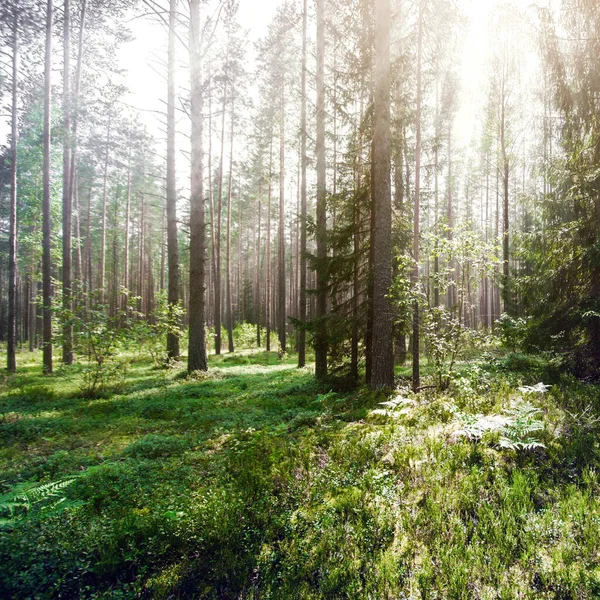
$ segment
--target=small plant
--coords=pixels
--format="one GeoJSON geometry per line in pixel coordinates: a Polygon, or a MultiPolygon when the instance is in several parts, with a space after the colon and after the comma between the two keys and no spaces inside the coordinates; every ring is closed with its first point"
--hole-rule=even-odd
{"type": "Polygon", "coordinates": [[[527,331],[527,319],[520,317],[516,318],[510,317],[508,314],[504,313],[498,318],[497,322],[500,327],[500,336],[502,345],[506,348],[514,352],[522,345],[525,339],[527,331]]]}
{"type": "Polygon", "coordinates": [[[414,399],[408,398],[399,395],[392,399],[378,404],[386,408],[380,409],[375,409],[371,411],[371,415],[377,415],[395,418],[402,417],[410,413],[414,404],[414,399]]]}
{"type": "Polygon", "coordinates": [[[148,317],[136,311],[131,310],[130,330],[131,336],[135,339],[141,350],[145,350],[150,356],[155,368],[168,366],[169,360],[166,349],[166,338],[168,334],[181,335],[181,323],[184,311],[180,303],[173,305],[169,304],[166,292],[162,292],[157,295],[156,307],[148,317]]]}
{"type": "Polygon", "coordinates": [[[43,484],[35,482],[27,482],[19,484],[9,492],[0,497],[0,527],[11,527],[33,514],[43,512],[44,516],[49,516],[66,509],[74,507],[77,503],[68,501],[62,494],[65,488],[75,481],[76,477],[70,477],[43,484]]]}
{"type": "Polygon", "coordinates": [[[428,354],[434,365],[436,384],[439,390],[446,390],[450,384],[457,357],[469,342],[469,330],[461,323],[459,319],[446,309],[442,307],[432,307],[425,311],[423,322],[423,332],[428,354]]]}
{"type": "Polygon", "coordinates": [[[499,447],[514,450],[527,450],[546,447],[533,435],[544,430],[544,422],[539,418],[541,411],[528,402],[522,402],[505,411],[503,415],[458,414],[463,426],[454,435],[463,437],[470,441],[480,441],[488,433],[496,433],[500,435],[498,442],[499,447]]]}

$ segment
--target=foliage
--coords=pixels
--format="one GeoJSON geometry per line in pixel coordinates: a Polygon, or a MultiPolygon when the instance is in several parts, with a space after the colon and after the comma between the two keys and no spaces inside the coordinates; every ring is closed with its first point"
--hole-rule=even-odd
{"type": "Polygon", "coordinates": [[[498,445],[502,448],[517,450],[530,450],[541,447],[545,447],[533,434],[544,430],[544,423],[537,417],[541,414],[541,410],[526,402],[522,402],[505,411],[504,415],[459,414],[462,427],[456,432],[456,436],[462,436],[471,441],[480,441],[486,433],[499,433],[498,445]]]}
{"type": "Polygon", "coordinates": [[[126,314],[129,328],[129,333],[136,341],[141,351],[147,352],[156,368],[168,366],[169,362],[166,347],[166,339],[168,334],[181,335],[181,324],[184,312],[181,302],[174,305],[168,302],[168,295],[166,291],[157,293],[155,309],[148,315],[144,315],[134,309],[140,299],[136,297],[128,298],[129,309],[126,314]]]}
{"type": "Polygon", "coordinates": [[[444,390],[449,386],[457,358],[472,337],[471,330],[465,326],[460,320],[444,307],[431,307],[424,312],[423,319],[423,333],[428,355],[433,362],[437,389],[444,390]]]}
{"type": "Polygon", "coordinates": [[[600,453],[593,442],[600,433],[599,387],[564,377],[549,389],[533,377],[542,369],[541,359],[508,363],[500,359],[457,365],[457,375],[469,379],[473,394],[465,395],[434,390],[415,396],[405,389],[389,400],[366,389],[334,392],[320,386],[307,370],[297,370],[293,356],[281,363],[274,352],[247,352],[214,358],[210,377],[199,379],[172,376],[167,388],[151,362],[133,361],[122,394],[91,401],[78,395],[80,372],[68,369],[48,380],[34,360],[7,383],[0,400],[5,419],[0,425],[0,465],[8,495],[15,496],[22,481],[68,481],[70,473],[81,473],[68,487],[68,498],[55,508],[77,502],[77,510],[52,510],[65,491],[32,506],[0,534],[0,596],[5,597],[76,597],[81,599],[155,597],[340,598],[349,597],[465,597],[465,590],[478,589],[492,597],[555,597],[557,588],[564,597],[595,598],[597,527],[600,517],[600,453]],[[457,427],[457,415],[502,416],[505,432],[483,433],[493,444],[476,443],[448,434],[457,427]],[[530,443],[543,443],[545,452],[522,451],[530,443]],[[516,451],[508,452],[497,443],[504,436],[516,451]]]}
{"type": "Polygon", "coordinates": [[[521,348],[526,337],[527,333],[527,327],[528,319],[521,317],[512,317],[505,313],[503,313],[496,322],[500,328],[500,336],[503,346],[513,352],[521,348]]]}
{"type": "Polygon", "coordinates": [[[0,520],[0,528],[13,526],[34,513],[42,514],[46,517],[56,514],[61,511],[76,506],[76,503],[67,501],[66,497],[62,496],[63,490],[75,481],[75,477],[69,477],[42,484],[35,482],[24,482],[17,485],[10,491],[0,496],[0,520]]]}

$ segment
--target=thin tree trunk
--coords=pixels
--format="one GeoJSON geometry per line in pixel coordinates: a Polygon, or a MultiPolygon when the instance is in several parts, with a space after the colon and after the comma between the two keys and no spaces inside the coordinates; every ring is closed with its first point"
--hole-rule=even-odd
{"type": "Polygon", "coordinates": [[[11,189],[9,217],[9,270],[8,293],[8,321],[7,344],[7,370],[11,373],[16,372],[16,346],[15,342],[16,328],[16,266],[17,244],[17,159],[18,113],[17,109],[18,95],[18,66],[19,56],[18,33],[18,12],[15,11],[13,22],[12,75],[11,138],[11,189]]]}
{"type": "Polygon", "coordinates": [[[87,283],[85,290],[87,293],[86,308],[89,308],[89,303],[91,298],[91,294],[93,290],[93,277],[91,259],[91,206],[93,182],[90,182],[90,188],[88,196],[86,226],[85,268],[87,283]]]}
{"type": "Polygon", "coordinates": [[[53,368],[52,345],[52,323],[51,238],[51,221],[50,202],[51,198],[50,175],[50,158],[51,142],[50,138],[51,114],[51,86],[52,52],[53,6],[52,0],[47,0],[47,12],[45,58],[44,95],[43,159],[43,241],[42,264],[43,292],[43,372],[51,375],[53,368]]]}
{"type": "Polygon", "coordinates": [[[279,206],[278,241],[278,321],[280,355],[286,352],[286,298],[285,231],[285,94],[285,84],[284,77],[282,74],[280,102],[281,106],[280,141],[279,206]]]}
{"type": "Polygon", "coordinates": [[[228,341],[228,352],[234,353],[233,328],[232,297],[231,288],[231,205],[232,195],[233,173],[234,130],[235,115],[234,106],[234,97],[232,92],[231,113],[230,150],[229,174],[228,179],[227,212],[226,249],[226,302],[228,341]]]}
{"type": "Polygon", "coordinates": [[[510,304],[509,275],[509,162],[506,145],[506,125],[504,85],[503,82],[501,109],[500,138],[503,169],[502,181],[503,183],[503,233],[502,237],[503,261],[502,291],[504,307],[504,312],[510,313],[512,308],[510,304]]]}
{"type": "Polygon", "coordinates": [[[269,164],[268,199],[267,204],[267,220],[265,250],[266,255],[265,294],[265,304],[266,346],[267,353],[271,350],[270,340],[271,328],[271,208],[272,186],[272,130],[271,137],[269,164]]]}
{"type": "Polygon", "coordinates": [[[327,352],[328,342],[326,325],[327,295],[327,283],[326,204],[326,166],[325,143],[325,81],[324,77],[325,59],[325,0],[317,0],[317,52],[316,89],[317,93],[316,106],[317,201],[316,214],[317,270],[317,297],[315,343],[315,374],[317,378],[324,378],[327,374],[327,352]]]}
{"type": "MultiPolygon", "coordinates": [[[[175,163],[175,60],[177,0],[170,0],[169,17],[168,80],[167,119],[167,197],[166,201],[167,219],[168,267],[168,303],[170,312],[175,310],[179,303],[180,274],[176,207],[177,201],[175,163]]],[[[171,327],[167,333],[167,357],[171,360],[179,360],[180,354],[180,341],[178,333],[171,327]]]]}
{"type": "Polygon", "coordinates": [[[256,249],[256,306],[255,311],[257,343],[257,347],[261,348],[261,313],[262,311],[261,302],[261,228],[262,198],[262,171],[259,177],[258,201],[257,220],[256,249]]]}
{"type": "Polygon", "coordinates": [[[107,136],[105,154],[103,181],[102,213],[101,222],[101,245],[100,268],[100,282],[99,286],[100,290],[100,304],[104,304],[105,298],[105,285],[106,251],[106,216],[107,204],[106,200],[107,194],[108,164],[111,127],[111,116],[109,115],[107,126],[107,136]]]}
{"type": "MultiPolygon", "coordinates": [[[[63,41],[64,58],[63,63],[63,180],[62,209],[63,233],[62,237],[63,253],[62,278],[63,290],[63,310],[67,314],[72,308],[72,199],[71,188],[72,180],[70,172],[71,166],[71,149],[72,145],[71,138],[70,65],[70,0],[64,0],[63,41]]],[[[63,364],[73,364],[73,329],[69,319],[63,326],[63,364]]]]}
{"type": "MultiPolygon", "coordinates": [[[[412,280],[413,290],[417,290],[419,283],[419,253],[420,229],[419,225],[420,211],[420,180],[421,158],[421,126],[422,80],[421,68],[422,62],[422,7],[420,2],[419,8],[417,54],[417,95],[416,118],[416,156],[415,179],[414,219],[413,242],[413,267],[412,280]]],[[[413,304],[413,336],[412,345],[413,375],[413,390],[417,390],[420,385],[420,349],[419,302],[416,298],[413,304]]]]}
{"type": "Polygon", "coordinates": [[[307,232],[306,228],[307,210],[307,91],[306,79],[307,61],[307,15],[308,11],[307,0],[303,0],[302,49],[301,98],[301,185],[300,238],[299,311],[298,319],[301,325],[297,333],[298,361],[298,367],[304,367],[306,363],[306,334],[305,325],[307,320],[306,277],[307,263],[306,259],[307,245],[307,232]]]}
{"type": "MultiPolygon", "coordinates": [[[[123,311],[125,320],[127,320],[129,307],[128,305],[130,285],[129,286],[130,270],[130,223],[131,201],[131,138],[129,139],[128,158],[128,171],[127,184],[126,201],[125,224],[125,239],[124,262],[123,286],[127,292],[124,296],[123,301],[123,311]]],[[[164,264],[162,269],[164,272],[164,264]]]]}
{"type": "Polygon", "coordinates": [[[435,97],[436,107],[435,128],[436,126],[434,153],[434,270],[433,293],[433,303],[434,307],[438,307],[440,302],[439,295],[439,272],[438,235],[439,189],[439,141],[440,134],[439,127],[440,125],[438,84],[436,82],[436,92],[435,97]]]}

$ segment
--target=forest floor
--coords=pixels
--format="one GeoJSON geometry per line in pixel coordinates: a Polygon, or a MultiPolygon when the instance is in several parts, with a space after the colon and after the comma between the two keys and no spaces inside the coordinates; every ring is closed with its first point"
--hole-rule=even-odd
{"type": "Polygon", "coordinates": [[[600,386],[563,374],[544,358],[496,353],[461,364],[447,391],[427,390],[415,397],[408,389],[408,367],[398,370],[400,390],[390,398],[369,391],[315,383],[311,369],[295,369],[295,358],[257,351],[211,358],[210,373],[188,379],[182,369],[161,370],[133,357],[119,386],[93,400],[83,396],[80,367],[64,368],[49,378],[40,374],[39,355],[19,355],[20,373],[5,379],[0,400],[0,598],[370,598],[374,599],[427,598],[600,598],[600,386]],[[553,386],[521,389],[542,382],[553,386]]]}

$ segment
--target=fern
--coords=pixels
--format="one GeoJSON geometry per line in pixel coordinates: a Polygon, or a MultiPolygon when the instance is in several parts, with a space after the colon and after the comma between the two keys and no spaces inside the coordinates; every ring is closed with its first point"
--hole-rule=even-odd
{"type": "Polygon", "coordinates": [[[61,495],[62,491],[76,480],[76,475],[66,478],[42,484],[35,482],[25,482],[17,485],[11,491],[0,496],[0,527],[12,526],[26,518],[34,512],[43,512],[44,516],[49,516],[81,504],[77,502],[67,501],[67,498],[61,495]]]}
{"type": "Polygon", "coordinates": [[[396,418],[404,416],[411,412],[414,400],[399,395],[391,400],[379,403],[381,406],[385,406],[385,409],[373,409],[370,414],[391,417],[396,417],[396,418]]]}
{"type": "Polygon", "coordinates": [[[462,428],[456,432],[456,436],[461,436],[471,441],[480,441],[485,433],[500,433],[498,444],[501,448],[516,450],[529,450],[546,447],[534,435],[544,429],[544,423],[539,417],[541,411],[529,403],[523,402],[506,411],[503,415],[460,414],[459,417],[462,423],[462,428]]]}

